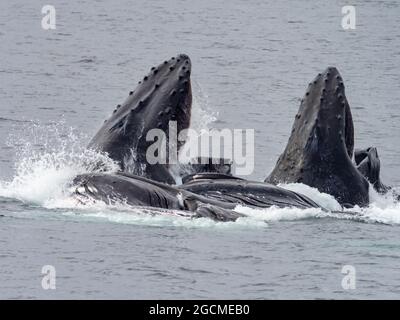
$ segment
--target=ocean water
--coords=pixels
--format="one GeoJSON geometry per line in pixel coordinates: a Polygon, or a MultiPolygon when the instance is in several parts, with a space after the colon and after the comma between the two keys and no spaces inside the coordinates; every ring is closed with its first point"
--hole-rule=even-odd
{"type": "MultiPolygon", "coordinates": [[[[356,8],[357,25],[355,30],[343,30],[341,8],[347,1],[209,1],[61,1],[53,1],[57,15],[57,30],[41,29],[42,2],[17,0],[0,2],[0,298],[19,299],[103,298],[110,299],[161,298],[165,299],[216,298],[373,299],[400,298],[400,204],[371,192],[372,204],[366,209],[355,208],[356,213],[331,214],[316,210],[281,209],[253,210],[244,207],[236,208],[249,216],[232,223],[218,223],[205,219],[191,220],[165,212],[154,216],[147,210],[117,205],[110,207],[99,203],[86,206],[78,205],[68,197],[68,182],[78,173],[85,172],[100,155],[89,152],[84,147],[103,121],[151,67],[178,53],[186,53],[191,57],[193,66],[192,78],[195,96],[192,125],[196,128],[255,128],[255,170],[248,178],[261,180],[270,172],[286,144],[297,109],[309,81],[328,66],[336,66],[344,78],[347,96],[353,112],[357,147],[377,146],[381,160],[383,182],[400,188],[400,125],[400,5],[398,1],[351,1],[356,8]],[[53,265],[56,271],[56,290],[42,289],[43,265],[53,265]],[[351,265],[356,272],[354,290],[343,287],[343,267],[351,265]]],[[[303,185],[283,186],[304,193],[323,205],[335,209],[338,205],[333,198],[303,185]]],[[[115,169],[113,163],[107,162],[111,171],[115,169]]]]}

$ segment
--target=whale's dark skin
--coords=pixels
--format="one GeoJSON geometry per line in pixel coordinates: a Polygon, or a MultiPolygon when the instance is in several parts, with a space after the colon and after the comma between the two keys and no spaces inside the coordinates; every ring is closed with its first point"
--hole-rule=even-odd
{"type": "Polygon", "coordinates": [[[195,218],[206,217],[218,221],[234,221],[243,215],[234,211],[235,204],[229,203],[207,198],[169,185],[145,178],[126,173],[94,173],[90,174],[83,174],[76,177],[71,184],[74,186],[74,195],[76,199],[84,203],[89,199],[100,201],[110,204],[121,202],[131,206],[150,207],[160,209],[180,210],[186,212],[185,215],[195,218]]]}
{"type": "Polygon", "coordinates": [[[74,190],[73,194],[76,199],[85,204],[87,199],[105,202],[106,204],[123,203],[131,206],[148,207],[159,209],[179,210],[185,212],[184,216],[195,218],[206,217],[218,221],[233,221],[245,216],[233,210],[238,204],[254,208],[267,208],[273,206],[281,207],[312,208],[320,208],[315,202],[304,196],[282,188],[264,183],[248,181],[223,174],[213,173],[202,173],[193,177],[191,181],[179,187],[172,186],[142,177],[120,172],[118,173],[95,173],[78,175],[73,181],[74,190]]]}
{"type": "Polygon", "coordinates": [[[90,142],[88,147],[106,153],[121,166],[121,171],[135,173],[159,181],[173,184],[175,181],[169,171],[168,164],[149,164],[146,158],[146,151],[155,141],[146,141],[146,134],[152,129],[161,129],[168,138],[169,130],[169,121],[176,121],[178,132],[189,127],[191,114],[192,97],[190,76],[191,72],[191,61],[187,55],[181,54],[151,69],[150,73],[141,80],[135,90],[131,91],[125,102],[117,106],[110,118],[105,122],[90,142]]]}
{"type": "Polygon", "coordinates": [[[281,207],[294,207],[302,209],[309,208],[320,208],[320,206],[307,197],[298,193],[267,183],[245,180],[227,175],[215,173],[201,173],[191,177],[191,179],[178,188],[216,200],[256,208],[268,208],[272,206],[281,207]]]}
{"type": "Polygon", "coordinates": [[[357,168],[364,177],[371,183],[373,187],[377,192],[381,194],[385,194],[389,193],[398,201],[400,201],[400,194],[394,190],[391,186],[385,185],[382,181],[380,175],[380,169],[381,165],[378,153],[376,147],[370,147],[365,149],[356,149],[354,158],[357,168]]]}
{"type": "Polygon", "coordinates": [[[275,184],[280,183],[303,183],[316,188],[320,191],[333,195],[342,205],[349,206],[359,205],[364,206],[369,204],[368,182],[355,166],[352,161],[354,146],[354,129],[350,107],[346,98],[343,80],[336,68],[330,67],[316,77],[310,84],[302,101],[292,129],[292,132],[285,150],[279,158],[275,167],[265,181],[275,184]]]}
{"type": "Polygon", "coordinates": [[[375,147],[370,147],[365,149],[359,149],[355,150],[355,157],[354,157],[357,168],[364,177],[371,183],[373,187],[378,193],[382,194],[386,194],[391,188],[391,187],[384,185],[381,180],[380,175],[380,169],[381,165],[377,150],[375,147]]]}

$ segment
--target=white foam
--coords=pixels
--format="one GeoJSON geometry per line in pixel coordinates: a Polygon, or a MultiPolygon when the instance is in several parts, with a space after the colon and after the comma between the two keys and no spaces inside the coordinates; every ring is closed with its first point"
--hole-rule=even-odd
{"type": "MultiPolygon", "coordinates": [[[[389,224],[400,224],[400,202],[396,201],[391,191],[385,195],[378,194],[373,188],[371,184],[369,190],[370,203],[369,207],[361,208],[357,206],[353,208],[344,210],[346,212],[357,213],[357,215],[342,215],[339,213],[329,214],[329,216],[338,218],[353,219],[359,221],[384,223],[389,224]]],[[[307,196],[318,204],[329,210],[336,211],[340,211],[342,206],[335,200],[333,196],[320,192],[316,189],[303,184],[282,184],[281,187],[303,194],[307,196]]]]}
{"type": "Polygon", "coordinates": [[[14,169],[15,173],[12,181],[0,181],[0,196],[15,199],[32,204],[51,207],[54,201],[60,203],[64,199],[69,202],[66,192],[67,186],[76,175],[100,169],[95,166],[101,163],[106,171],[114,171],[118,169],[117,165],[105,155],[84,148],[82,142],[86,140],[71,128],[66,127],[63,121],[49,125],[33,124],[22,127],[23,134],[12,134],[7,143],[11,146],[17,145],[14,169]]]}
{"type": "MultiPolygon", "coordinates": [[[[234,222],[220,222],[205,218],[191,218],[192,213],[186,211],[172,210],[142,207],[131,207],[122,203],[115,203],[111,205],[107,205],[101,202],[91,201],[84,204],[75,202],[73,211],[67,211],[62,214],[87,220],[96,220],[105,221],[113,223],[153,226],[162,226],[192,228],[209,228],[230,229],[253,228],[263,228],[267,226],[264,220],[250,217],[240,218],[234,222]]],[[[67,204],[64,200],[61,205],[67,204]]]]}
{"type": "Polygon", "coordinates": [[[264,209],[255,209],[247,207],[242,206],[238,206],[234,209],[237,211],[244,214],[250,218],[254,219],[268,222],[285,221],[305,219],[323,217],[327,216],[325,212],[321,209],[317,208],[313,208],[305,209],[301,210],[297,208],[293,208],[289,207],[285,208],[272,207],[264,209]]]}
{"type": "Polygon", "coordinates": [[[304,195],[308,197],[321,206],[329,210],[341,210],[341,206],[334,197],[328,194],[320,192],[315,188],[299,183],[291,183],[289,184],[280,184],[279,186],[284,188],[304,195]]]}
{"type": "Polygon", "coordinates": [[[388,224],[400,224],[400,202],[395,200],[392,192],[390,192],[385,195],[378,194],[370,184],[370,199],[371,203],[368,207],[359,209],[363,217],[367,220],[372,222],[376,222],[388,224]]]}

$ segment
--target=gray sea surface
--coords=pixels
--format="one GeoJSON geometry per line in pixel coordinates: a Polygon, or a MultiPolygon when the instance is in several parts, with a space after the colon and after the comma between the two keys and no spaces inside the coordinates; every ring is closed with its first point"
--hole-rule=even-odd
{"type": "MultiPolygon", "coordinates": [[[[274,208],[265,211],[266,222],[257,218],[261,213],[250,212],[253,218],[235,223],[221,224],[205,220],[189,221],[175,217],[150,217],[144,213],[117,207],[74,208],[60,191],[64,181],[81,170],[78,164],[86,157],[83,148],[103,122],[151,67],[179,53],[187,53],[192,59],[192,79],[195,92],[195,123],[198,127],[255,129],[255,170],[248,178],[261,181],[271,170],[287,142],[295,115],[308,83],[328,66],[336,66],[344,79],[347,95],[353,114],[357,147],[377,146],[381,160],[383,182],[396,187],[400,187],[400,27],[400,1],[351,1],[356,9],[356,30],[343,30],[341,9],[348,1],[269,0],[231,1],[155,1],[151,0],[81,1],[54,0],[50,3],[56,7],[56,30],[43,30],[41,26],[43,1],[0,1],[0,298],[13,299],[152,299],[272,299],[283,298],[306,299],[396,299],[400,297],[400,206],[391,199],[372,195],[373,203],[356,218],[327,215],[312,211],[274,208]],[[56,290],[42,289],[43,265],[55,266],[56,274],[56,290]],[[355,289],[342,287],[342,268],[347,265],[355,267],[355,289]]],[[[324,195],[316,194],[317,201],[327,201],[324,195]]]]}

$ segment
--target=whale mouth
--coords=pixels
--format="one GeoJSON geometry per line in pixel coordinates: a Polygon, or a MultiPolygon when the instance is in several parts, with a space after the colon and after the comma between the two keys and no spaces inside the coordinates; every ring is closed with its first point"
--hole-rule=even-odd
{"type": "Polygon", "coordinates": [[[315,155],[319,157],[325,157],[327,161],[332,159],[336,153],[345,154],[352,160],[354,149],[354,129],[351,111],[345,95],[345,90],[342,78],[338,70],[334,67],[329,67],[324,72],[317,75],[309,85],[303,98],[292,129],[292,133],[286,151],[292,153],[293,167],[302,155],[315,155]],[[308,151],[306,154],[304,150],[308,151]]]}

